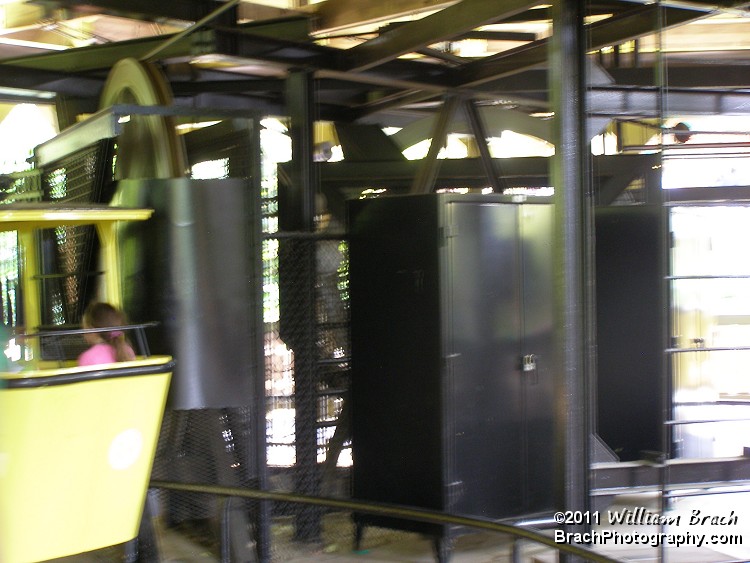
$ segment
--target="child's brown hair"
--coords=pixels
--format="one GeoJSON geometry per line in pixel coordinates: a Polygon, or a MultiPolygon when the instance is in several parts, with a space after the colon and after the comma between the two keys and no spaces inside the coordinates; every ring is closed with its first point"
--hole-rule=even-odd
{"type": "MultiPolygon", "coordinates": [[[[127,324],[126,319],[123,313],[109,303],[101,302],[93,302],[87,306],[82,319],[84,328],[108,328],[122,326],[127,324]]],[[[115,356],[117,361],[126,361],[132,358],[130,355],[132,349],[124,332],[120,330],[114,331],[105,331],[99,334],[103,341],[113,347],[115,351],[115,356]]]]}

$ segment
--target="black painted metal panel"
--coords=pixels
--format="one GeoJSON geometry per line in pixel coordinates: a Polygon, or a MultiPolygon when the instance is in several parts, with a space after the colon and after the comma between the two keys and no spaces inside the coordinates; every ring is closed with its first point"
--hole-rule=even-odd
{"type": "Polygon", "coordinates": [[[520,363],[521,351],[521,323],[518,224],[518,208],[514,205],[448,204],[450,235],[447,239],[450,254],[445,279],[449,288],[441,307],[450,317],[445,324],[445,353],[451,366],[446,383],[446,404],[453,428],[447,429],[446,438],[453,451],[452,465],[455,472],[450,481],[457,490],[448,506],[449,511],[487,517],[500,516],[499,512],[522,510],[523,423],[520,363]]]}
{"type": "Polygon", "coordinates": [[[133,321],[157,320],[161,323],[159,329],[149,336],[152,352],[174,355],[177,364],[170,393],[170,406],[174,409],[237,407],[255,403],[253,377],[262,377],[262,366],[254,366],[254,307],[260,306],[254,298],[252,261],[253,251],[252,226],[248,224],[247,183],[241,180],[190,180],[184,178],[165,180],[124,180],[119,183],[116,197],[120,205],[149,207],[155,210],[154,216],[144,224],[127,226],[121,233],[122,271],[124,306],[133,321]]]}
{"type": "Polygon", "coordinates": [[[664,396],[665,302],[663,287],[664,261],[660,217],[661,209],[655,206],[598,208],[596,215],[597,331],[598,339],[597,432],[610,448],[624,461],[639,459],[642,451],[662,451],[662,433],[664,396]]]}
{"type": "MultiPolygon", "coordinates": [[[[350,271],[353,371],[351,388],[353,421],[354,494],[357,498],[437,509],[443,509],[442,486],[445,481],[442,424],[442,387],[443,367],[441,354],[438,227],[437,208],[431,198],[402,198],[395,206],[391,197],[354,203],[351,207],[350,271]]],[[[431,529],[433,525],[417,525],[416,529],[431,529]]]]}
{"type": "MultiPolygon", "coordinates": [[[[430,194],[354,201],[349,203],[352,342],[353,481],[355,498],[429,508],[459,514],[501,518],[541,511],[552,507],[552,296],[551,247],[552,207],[547,204],[516,205],[508,197],[430,194]],[[521,358],[534,356],[537,368],[523,371],[521,358]]],[[[375,517],[358,517],[360,523],[385,525],[442,535],[441,526],[396,521],[375,517]]]]}
{"type": "Polygon", "coordinates": [[[530,511],[539,511],[553,508],[553,499],[550,493],[554,479],[555,468],[553,451],[554,413],[554,398],[555,340],[554,297],[555,289],[553,265],[554,211],[553,205],[524,205],[519,208],[519,231],[521,255],[521,305],[523,313],[522,340],[522,355],[531,355],[535,368],[520,373],[524,380],[523,390],[524,452],[526,461],[522,485],[525,494],[524,505],[530,511]]]}

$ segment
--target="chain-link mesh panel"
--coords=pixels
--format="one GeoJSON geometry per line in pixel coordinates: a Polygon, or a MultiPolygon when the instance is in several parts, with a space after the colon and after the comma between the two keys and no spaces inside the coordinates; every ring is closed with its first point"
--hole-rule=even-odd
{"type": "Polygon", "coordinates": [[[42,191],[44,200],[69,204],[86,203],[103,203],[112,195],[108,191],[111,186],[113,166],[112,162],[114,145],[112,140],[103,140],[45,167],[42,176],[42,191]]]}
{"type": "Polygon", "coordinates": [[[195,176],[196,166],[206,162],[221,162],[224,169],[220,174],[213,172],[211,177],[242,178],[251,178],[253,170],[250,129],[246,126],[238,126],[232,121],[223,121],[211,126],[195,130],[183,136],[189,161],[195,176]]]}
{"type": "MultiPolygon", "coordinates": [[[[307,447],[315,450],[314,461],[309,468],[297,467],[298,472],[309,473],[307,479],[324,481],[313,488],[319,491],[321,486],[329,493],[341,489],[326,481],[333,478],[337,464],[349,465],[348,442],[348,426],[340,428],[338,422],[345,405],[349,382],[349,337],[346,244],[340,235],[282,236],[278,241],[280,267],[277,281],[270,275],[266,282],[278,283],[278,311],[271,311],[269,316],[278,317],[278,321],[266,324],[266,388],[268,392],[268,430],[269,464],[280,467],[290,467],[298,464],[299,451],[306,446],[297,442],[301,437],[312,442],[307,447]],[[298,423],[309,423],[310,428],[298,428],[298,423]]],[[[277,291],[272,289],[268,294],[275,295],[277,291]]]]}
{"type": "Polygon", "coordinates": [[[40,200],[42,196],[41,183],[41,172],[38,168],[5,174],[0,174],[0,203],[5,204],[34,201],[40,200]]]}
{"type": "MultiPolygon", "coordinates": [[[[62,327],[79,323],[84,309],[93,291],[93,281],[98,244],[94,226],[60,226],[53,229],[47,229],[41,233],[42,328],[62,327]]],[[[97,143],[46,168],[41,175],[42,200],[63,204],[104,203],[110,196],[108,192],[112,179],[112,141],[106,140],[97,143]]],[[[81,350],[79,341],[72,339],[56,340],[45,340],[42,349],[42,357],[46,359],[68,359],[76,357],[81,350]],[[55,343],[51,349],[48,343],[55,343]]]]}
{"type": "MultiPolygon", "coordinates": [[[[181,483],[253,488],[259,487],[253,427],[255,421],[252,406],[240,408],[177,410],[166,411],[152,474],[153,479],[181,483]]],[[[220,551],[222,519],[228,516],[232,522],[231,549],[238,553],[239,560],[249,560],[241,554],[255,549],[253,543],[257,517],[257,503],[236,499],[227,508],[222,500],[210,495],[200,495],[171,491],[157,491],[153,499],[158,506],[155,510],[166,533],[199,547],[208,553],[218,556],[220,551]]]]}
{"type": "MultiPolygon", "coordinates": [[[[18,253],[18,236],[16,231],[0,232],[0,323],[10,332],[18,326],[23,324],[21,305],[21,293],[19,289],[20,264],[18,253]]],[[[40,179],[40,174],[38,170],[31,170],[16,173],[0,175],[0,201],[3,205],[21,201],[35,201],[41,198],[40,179]]]]}
{"type": "Polygon", "coordinates": [[[18,237],[16,232],[1,232],[0,237],[0,323],[10,330],[23,324],[22,298],[19,286],[20,268],[20,261],[18,253],[18,237]]]}
{"type": "Polygon", "coordinates": [[[79,321],[86,303],[80,300],[88,293],[86,291],[92,275],[92,266],[95,261],[96,235],[94,227],[89,225],[77,227],[61,226],[43,231],[41,235],[42,253],[42,324],[48,326],[55,326],[75,323],[79,321]]]}
{"type": "MultiPolygon", "coordinates": [[[[269,472],[268,489],[317,496],[350,497],[349,468],[351,464],[349,426],[345,416],[349,383],[349,347],[348,266],[346,258],[346,243],[341,232],[320,231],[316,233],[276,233],[267,236],[264,245],[264,295],[267,419],[266,435],[269,472]]],[[[318,507],[275,503],[273,507],[273,560],[289,559],[325,541],[329,512],[318,507]]],[[[274,230],[276,223],[277,200],[270,198],[264,200],[264,228],[274,230]]],[[[331,541],[338,546],[353,541],[349,532],[331,541]]]]}

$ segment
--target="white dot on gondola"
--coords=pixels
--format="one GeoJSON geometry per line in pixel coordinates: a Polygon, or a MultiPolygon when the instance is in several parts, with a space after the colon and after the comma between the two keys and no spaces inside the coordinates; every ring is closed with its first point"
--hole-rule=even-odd
{"type": "Polygon", "coordinates": [[[128,429],[118,434],[112,441],[109,448],[108,456],[108,460],[111,467],[116,470],[122,470],[127,469],[133,465],[139,457],[142,449],[143,443],[141,432],[136,429],[128,429]]]}

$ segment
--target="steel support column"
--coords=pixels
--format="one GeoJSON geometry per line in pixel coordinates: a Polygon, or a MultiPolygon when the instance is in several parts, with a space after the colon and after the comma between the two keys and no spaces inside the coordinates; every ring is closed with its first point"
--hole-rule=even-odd
{"type": "MultiPolygon", "coordinates": [[[[316,272],[315,240],[308,235],[314,232],[315,200],[317,185],[313,163],[313,129],[314,121],[313,76],[307,71],[292,71],[287,79],[286,105],[290,120],[290,134],[292,141],[292,177],[285,203],[283,230],[298,232],[303,235],[286,241],[294,274],[294,280],[290,287],[289,301],[280,305],[290,309],[295,323],[289,328],[293,342],[289,342],[294,352],[295,410],[296,476],[295,491],[315,497],[321,493],[317,461],[317,402],[315,288],[316,272]]],[[[320,540],[320,511],[314,507],[300,507],[296,522],[296,540],[315,542],[320,540]]]]}
{"type": "Polygon", "coordinates": [[[502,174],[499,174],[495,167],[495,161],[492,159],[487,141],[488,137],[484,124],[473,100],[466,100],[464,103],[464,108],[467,117],[479,151],[481,163],[487,177],[488,183],[494,193],[503,193],[506,184],[502,174]]]}
{"type": "MultiPolygon", "coordinates": [[[[247,446],[254,449],[257,473],[257,487],[262,490],[268,490],[268,474],[266,428],[265,365],[263,304],[263,240],[262,223],[263,219],[261,179],[262,175],[260,119],[253,119],[250,133],[250,144],[253,148],[252,159],[251,193],[245,201],[248,206],[246,214],[250,219],[253,226],[251,234],[253,238],[250,242],[253,254],[252,265],[252,286],[255,292],[254,298],[258,306],[254,308],[254,348],[253,353],[255,372],[253,416],[256,428],[252,435],[254,443],[247,446]]],[[[271,561],[271,503],[262,500],[258,502],[255,520],[255,538],[258,563],[267,563],[271,561]]]]}
{"type": "MultiPolygon", "coordinates": [[[[552,177],[555,190],[556,235],[555,264],[556,271],[557,363],[555,375],[555,411],[556,431],[555,450],[557,507],[562,510],[585,511],[589,504],[589,436],[590,432],[589,379],[593,364],[591,353],[593,349],[591,288],[587,272],[590,262],[592,200],[588,186],[587,159],[590,152],[585,133],[585,44],[583,20],[583,4],[577,0],[559,0],[553,3],[553,34],[550,44],[549,63],[552,106],[555,112],[554,135],[556,149],[552,164],[552,177]]],[[[570,531],[586,531],[583,527],[571,527],[570,531]]]]}
{"type": "Polygon", "coordinates": [[[448,95],[444,100],[442,109],[433,127],[431,143],[426,157],[422,160],[418,172],[413,181],[411,188],[411,193],[418,194],[429,193],[434,190],[435,181],[438,175],[440,164],[438,157],[439,151],[446,145],[448,130],[456,110],[460,103],[459,97],[452,95],[448,95]]]}

